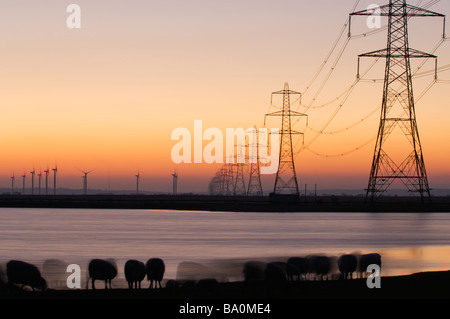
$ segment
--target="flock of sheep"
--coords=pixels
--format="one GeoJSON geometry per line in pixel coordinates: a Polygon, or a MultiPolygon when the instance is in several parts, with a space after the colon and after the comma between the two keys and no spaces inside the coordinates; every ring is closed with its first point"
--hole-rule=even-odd
{"type": "MultiPolygon", "coordinates": [[[[130,289],[135,288],[141,288],[141,283],[146,276],[150,283],[149,288],[157,288],[158,284],[161,289],[161,284],[165,271],[165,264],[163,260],[159,258],[151,258],[146,263],[136,260],[128,260],[125,264],[124,269],[124,273],[130,289]]],[[[12,260],[6,263],[6,274],[9,285],[19,285],[22,289],[26,286],[30,287],[34,290],[47,290],[47,283],[41,274],[40,270],[33,264],[17,260],[12,260]]],[[[89,262],[88,269],[89,279],[86,283],[86,289],[88,289],[89,280],[91,280],[91,287],[95,290],[95,281],[100,280],[105,281],[105,289],[112,288],[111,281],[117,276],[118,272],[117,266],[114,260],[110,259],[93,259],[89,262]]]]}
{"type": "MultiPolygon", "coordinates": [[[[243,264],[244,281],[254,281],[258,280],[277,281],[318,280],[326,279],[334,267],[338,267],[341,279],[352,279],[354,273],[358,272],[362,278],[370,264],[377,264],[381,269],[381,256],[376,252],[359,256],[352,254],[345,254],[336,259],[328,256],[318,255],[303,257],[291,257],[285,262],[267,262],[250,261],[243,264]]],[[[146,277],[150,283],[149,288],[162,288],[161,283],[163,279],[166,267],[164,261],[159,258],[151,258],[145,263],[132,259],[125,262],[124,273],[129,289],[141,289],[141,283],[146,277]]],[[[23,261],[11,260],[6,265],[6,274],[9,285],[28,286],[33,289],[46,290],[47,283],[36,266],[23,261]]],[[[89,279],[86,283],[86,290],[91,280],[91,288],[95,290],[95,280],[101,280],[105,282],[105,289],[111,288],[111,281],[117,277],[118,271],[116,263],[112,260],[100,259],[93,259],[89,262],[88,269],[89,279]]],[[[172,286],[175,281],[171,280],[172,286]]]]}

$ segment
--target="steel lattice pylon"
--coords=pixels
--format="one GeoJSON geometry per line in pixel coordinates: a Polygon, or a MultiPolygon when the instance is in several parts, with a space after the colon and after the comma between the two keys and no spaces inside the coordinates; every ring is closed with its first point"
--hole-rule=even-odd
{"type": "Polygon", "coordinates": [[[301,93],[289,90],[289,84],[285,82],[283,90],[272,93],[272,96],[280,93],[283,97],[283,106],[281,111],[279,111],[267,114],[265,116],[282,116],[282,125],[280,133],[279,163],[274,186],[273,194],[288,194],[299,195],[299,191],[295,168],[293,156],[293,151],[292,134],[304,134],[291,130],[291,117],[296,116],[308,116],[305,114],[293,111],[290,108],[290,95],[294,94],[301,95],[301,93]]]}
{"type": "Polygon", "coordinates": [[[386,58],[386,63],[381,114],[378,133],[370,174],[366,196],[367,199],[374,200],[375,196],[385,192],[395,180],[401,180],[409,192],[419,192],[422,202],[425,197],[430,198],[430,190],[418,130],[415,111],[410,58],[436,58],[436,56],[409,48],[408,37],[408,19],[415,16],[432,17],[445,17],[444,15],[406,4],[406,0],[390,0],[388,5],[381,6],[377,12],[373,10],[367,10],[351,13],[349,17],[357,15],[365,16],[376,15],[388,17],[388,35],[387,48],[360,55],[358,57],[381,57],[386,58]],[[389,149],[386,142],[395,130],[399,131],[407,140],[402,145],[397,144],[389,149]],[[399,156],[398,160],[393,159],[393,153],[397,153],[396,147],[405,147],[405,154],[399,156]]]}
{"type": "Polygon", "coordinates": [[[260,175],[259,147],[259,131],[255,126],[252,133],[253,134],[251,143],[250,148],[251,155],[250,156],[250,166],[249,181],[247,189],[247,195],[256,195],[260,196],[263,195],[262,185],[260,175]]]}

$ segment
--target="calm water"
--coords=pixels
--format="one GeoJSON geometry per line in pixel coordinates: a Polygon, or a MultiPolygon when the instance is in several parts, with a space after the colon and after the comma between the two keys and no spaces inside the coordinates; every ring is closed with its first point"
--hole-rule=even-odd
{"type": "Polygon", "coordinates": [[[84,272],[87,262],[92,258],[114,258],[119,266],[119,284],[123,278],[123,265],[127,259],[138,259],[144,262],[151,257],[162,257],[166,263],[166,279],[181,278],[190,268],[180,266],[181,262],[194,262],[201,265],[204,272],[221,273],[224,280],[241,279],[243,260],[269,260],[320,253],[332,256],[354,252],[379,252],[383,257],[383,275],[406,274],[421,271],[450,269],[450,214],[359,213],[250,213],[138,210],[55,209],[0,209],[0,260],[2,264],[11,259],[19,259],[34,263],[42,269],[43,262],[50,258],[60,260],[68,264],[78,263],[84,272]]]}

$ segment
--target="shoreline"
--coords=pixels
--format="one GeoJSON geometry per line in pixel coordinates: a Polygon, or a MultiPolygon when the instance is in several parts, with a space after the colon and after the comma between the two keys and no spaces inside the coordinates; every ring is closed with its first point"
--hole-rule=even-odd
{"type": "Polygon", "coordinates": [[[374,203],[366,203],[365,197],[357,196],[311,196],[295,198],[272,198],[268,196],[223,196],[201,195],[0,195],[0,207],[5,208],[80,208],[103,209],[149,209],[172,210],[217,211],[246,212],[387,212],[416,212],[420,213],[431,212],[450,212],[450,197],[445,196],[433,197],[431,202],[426,201],[422,204],[417,197],[384,197],[374,203]]]}

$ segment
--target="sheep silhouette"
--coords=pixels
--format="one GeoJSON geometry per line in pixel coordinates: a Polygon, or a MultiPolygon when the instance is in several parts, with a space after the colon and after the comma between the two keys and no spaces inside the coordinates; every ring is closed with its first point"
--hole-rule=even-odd
{"type": "Polygon", "coordinates": [[[133,283],[136,290],[139,286],[139,290],[141,287],[141,281],[145,278],[146,272],[146,268],[144,263],[140,261],[131,259],[126,262],[124,266],[124,271],[125,277],[128,283],[129,289],[133,289],[133,283]]]}
{"type": "Polygon", "coordinates": [[[158,283],[160,288],[162,288],[161,283],[162,280],[165,272],[165,265],[163,260],[159,258],[152,258],[147,261],[145,266],[146,268],[147,280],[151,281],[150,282],[149,288],[153,288],[153,283],[155,284],[155,288],[157,288],[158,283]]]}
{"type": "Polygon", "coordinates": [[[7,263],[7,271],[8,283],[11,285],[18,284],[22,284],[22,289],[26,286],[30,286],[34,292],[35,289],[46,290],[47,286],[46,280],[42,277],[40,272],[38,268],[34,265],[23,261],[16,260],[12,260],[7,263]]]}
{"type": "Polygon", "coordinates": [[[266,264],[265,274],[265,278],[267,282],[276,283],[287,282],[286,264],[281,262],[270,262],[266,264]]]}
{"type": "Polygon", "coordinates": [[[366,275],[367,268],[369,265],[374,264],[378,265],[381,269],[381,255],[377,253],[368,253],[370,254],[365,254],[360,257],[359,268],[361,275],[363,278],[365,273],[366,275]]]}
{"type": "MultiPolygon", "coordinates": [[[[108,289],[108,283],[110,288],[112,288],[111,284],[111,280],[117,276],[117,266],[114,260],[110,259],[108,260],[98,259],[94,259],[89,262],[88,269],[89,277],[92,281],[92,289],[95,289],[95,280],[105,280],[105,289],[108,289]]],[[[88,286],[89,281],[88,279],[87,286],[88,286]]]]}
{"type": "Polygon", "coordinates": [[[331,268],[331,260],[328,256],[316,255],[318,256],[314,256],[310,257],[310,265],[311,265],[314,272],[322,281],[326,275],[327,277],[329,273],[331,268]]]}
{"type": "Polygon", "coordinates": [[[48,287],[54,288],[59,287],[63,287],[66,285],[67,273],[67,265],[64,261],[56,259],[48,259],[44,261],[42,267],[42,271],[43,277],[45,277],[47,281],[48,287]]]}
{"type": "Polygon", "coordinates": [[[351,279],[352,277],[353,272],[355,272],[357,268],[358,261],[356,256],[352,254],[344,254],[346,255],[341,255],[338,260],[338,267],[343,277],[343,279],[351,279]]]}
{"type": "Polygon", "coordinates": [[[256,261],[248,261],[244,263],[243,267],[243,271],[244,279],[246,282],[253,281],[261,281],[265,279],[265,269],[266,265],[264,262],[256,261]]]}
{"type": "Polygon", "coordinates": [[[309,271],[309,263],[307,259],[308,258],[300,257],[292,257],[288,259],[287,264],[288,264],[287,273],[289,280],[293,281],[296,277],[299,281],[302,277],[305,278],[305,276],[309,271]]]}

